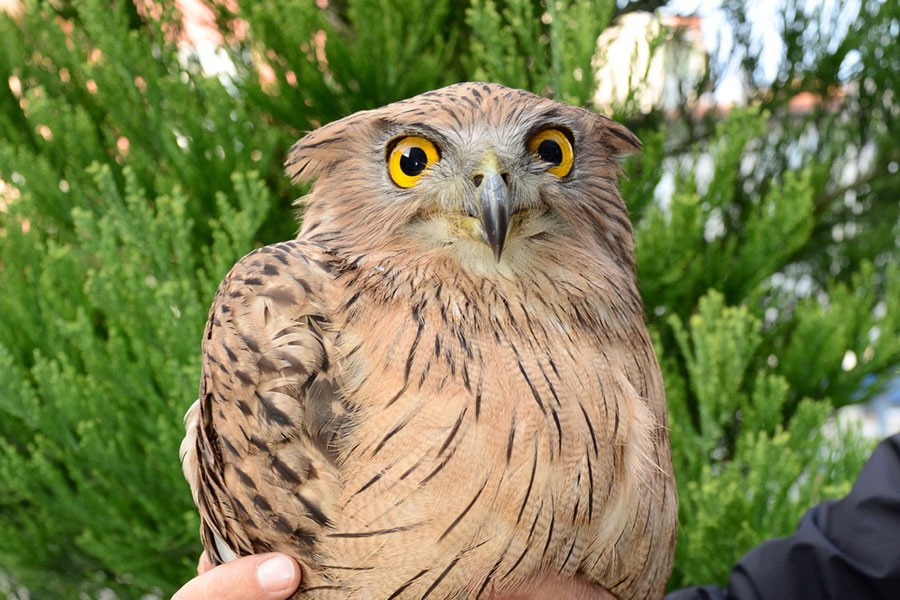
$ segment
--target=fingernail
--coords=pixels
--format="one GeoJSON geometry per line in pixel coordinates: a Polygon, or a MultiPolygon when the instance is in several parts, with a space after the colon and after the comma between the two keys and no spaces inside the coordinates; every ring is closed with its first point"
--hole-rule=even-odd
{"type": "Polygon", "coordinates": [[[293,562],[285,556],[274,556],[261,563],[257,568],[257,576],[260,586],[266,591],[273,592],[277,592],[285,590],[293,583],[296,568],[293,562]]]}

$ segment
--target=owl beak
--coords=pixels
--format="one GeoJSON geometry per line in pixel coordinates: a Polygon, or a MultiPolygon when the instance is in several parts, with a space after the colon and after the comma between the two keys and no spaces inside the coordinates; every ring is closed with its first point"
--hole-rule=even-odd
{"type": "Polygon", "coordinates": [[[480,206],[480,216],[482,227],[486,241],[493,251],[495,260],[499,262],[506,239],[510,216],[510,206],[507,185],[503,175],[495,168],[488,168],[474,177],[478,191],[480,206]]]}

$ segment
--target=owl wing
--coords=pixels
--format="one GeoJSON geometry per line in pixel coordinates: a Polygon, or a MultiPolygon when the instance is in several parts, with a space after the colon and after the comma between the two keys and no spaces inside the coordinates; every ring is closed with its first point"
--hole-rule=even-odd
{"type": "Polygon", "coordinates": [[[199,397],[185,417],[186,436],[181,447],[183,469],[201,516],[201,539],[215,565],[246,554],[277,550],[290,553],[305,563],[322,531],[329,526],[339,493],[333,448],[342,422],[331,363],[328,318],[321,303],[331,282],[325,254],[315,246],[298,240],[259,248],[239,261],[220,284],[205,331],[199,397]]]}

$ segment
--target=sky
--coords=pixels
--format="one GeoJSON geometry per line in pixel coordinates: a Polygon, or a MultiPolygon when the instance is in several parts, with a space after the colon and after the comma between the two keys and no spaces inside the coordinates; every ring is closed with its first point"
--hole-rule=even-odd
{"type": "MultiPolygon", "coordinates": [[[[724,104],[741,103],[744,97],[742,82],[737,69],[740,58],[734,55],[732,30],[719,0],[674,0],[669,3],[667,12],[682,15],[697,15],[702,17],[702,31],[705,43],[712,53],[711,60],[722,66],[721,76],[713,95],[717,103],[724,104]]],[[[745,3],[750,6],[747,18],[752,26],[754,39],[761,49],[760,66],[764,82],[771,82],[777,74],[784,48],[779,32],[782,21],[782,11],[788,2],[784,0],[761,0],[745,3]]],[[[796,0],[808,11],[821,9],[827,23],[832,23],[830,35],[835,42],[842,38],[858,9],[860,0],[796,0]]],[[[850,68],[852,64],[845,64],[844,69],[850,68]]]]}

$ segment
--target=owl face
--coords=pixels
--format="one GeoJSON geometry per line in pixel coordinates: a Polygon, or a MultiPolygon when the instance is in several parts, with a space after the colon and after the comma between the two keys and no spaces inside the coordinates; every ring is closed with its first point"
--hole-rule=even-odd
{"type": "Polygon", "coordinates": [[[468,264],[511,261],[547,242],[584,247],[599,244],[630,259],[631,234],[624,206],[616,188],[619,155],[638,149],[638,142],[624,127],[599,115],[518,90],[492,84],[464,83],[437,90],[375,110],[358,113],[312,132],[293,146],[286,169],[295,181],[317,179],[311,193],[302,200],[306,207],[303,232],[331,245],[338,244],[364,252],[396,248],[415,248],[422,253],[446,251],[468,264]]]}
{"type": "Polygon", "coordinates": [[[553,210],[547,199],[558,196],[567,178],[571,175],[574,163],[574,136],[570,127],[549,116],[529,119],[536,124],[528,130],[509,123],[480,120],[458,129],[421,128],[412,123],[399,128],[399,133],[385,144],[386,179],[397,188],[392,192],[402,200],[419,206],[415,221],[410,224],[412,230],[421,230],[420,239],[450,239],[455,234],[461,241],[468,240],[487,246],[496,262],[500,262],[507,240],[553,210]]]}

